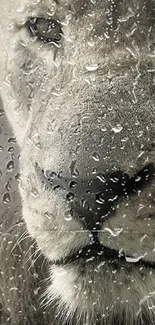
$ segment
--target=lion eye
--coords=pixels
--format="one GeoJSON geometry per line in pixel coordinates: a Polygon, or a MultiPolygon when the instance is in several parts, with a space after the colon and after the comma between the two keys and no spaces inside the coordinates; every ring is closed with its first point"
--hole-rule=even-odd
{"type": "Polygon", "coordinates": [[[36,37],[45,43],[59,42],[61,39],[62,33],[60,21],[52,19],[41,18],[33,17],[35,18],[30,18],[28,22],[28,27],[32,35],[36,37]]]}

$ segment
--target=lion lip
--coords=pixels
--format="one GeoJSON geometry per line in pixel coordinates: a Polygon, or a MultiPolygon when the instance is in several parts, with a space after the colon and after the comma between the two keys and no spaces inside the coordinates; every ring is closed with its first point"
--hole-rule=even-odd
{"type": "Polygon", "coordinates": [[[99,262],[106,262],[110,264],[121,265],[122,267],[122,263],[139,266],[149,267],[150,268],[155,269],[155,262],[146,261],[142,259],[143,256],[136,258],[132,256],[127,256],[124,252],[120,252],[116,250],[100,244],[96,245],[97,244],[92,244],[84,247],[80,250],[71,254],[63,259],[58,260],[54,263],[52,264],[59,265],[64,265],[72,263],[78,261],[86,263],[91,263],[92,261],[95,265],[99,262]]]}
{"type": "Polygon", "coordinates": [[[112,249],[109,248],[100,244],[97,244],[97,246],[94,242],[94,244],[87,245],[83,247],[83,248],[76,252],[74,252],[70,254],[66,257],[64,259],[58,260],[55,264],[59,265],[60,264],[66,264],[74,262],[74,261],[82,259],[86,261],[90,259],[95,260],[97,260],[105,258],[113,259],[118,258],[118,253],[116,250],[112,249]]]}

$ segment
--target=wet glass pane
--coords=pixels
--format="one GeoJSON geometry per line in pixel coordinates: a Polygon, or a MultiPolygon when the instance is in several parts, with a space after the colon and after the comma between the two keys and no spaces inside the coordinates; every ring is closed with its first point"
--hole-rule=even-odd
{"type": "Polygon", "coordinates": [[[0,324],[7,325],[155,325],[155,139],[155,18],[155,0],[58,0],[1,0],[0,5],[0,203],[0,324]]]}

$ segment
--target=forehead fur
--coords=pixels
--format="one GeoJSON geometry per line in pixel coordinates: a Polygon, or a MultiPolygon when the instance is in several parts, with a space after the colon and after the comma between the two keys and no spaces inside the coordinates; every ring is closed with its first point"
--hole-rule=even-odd
{"type": "MultiPolygon", "coordinates": [[[[153,23],[155,20],[155,0],[127,0],[129,1],[123,0],[33,0],[35,1],[29,0],[0,0],[0,7],[1,15],[15,12],[16,15],[25,10],[25,8],[33,8],[37,9],[42,8],[50,10],[56,7],[62,7],[66,9],[70,10],[77,14],[87,14],[96,9],[102,9],[102,11],[107,13],[108,16],[111,12],[115,16],[115,20],[116,18],[126,14],[126,20],[130,19],[131,13],[135,14],[140,13],[143,18],[147,15],[148,19],[151,18],[153,23]],[[16,6],[15,4],[16,1],[16,6]]],[[[138,15],[137,18],[138,20],[138,15]]],[[[125,17],[124,20],[125,22],[125,17]]]]}
{"type": "Polygon", "coordinates": [[[101,19],[101,14],[103,15],[102,20],[107,21],[107,24],[111,26],[115,30],[119,28],[118,24],[121,20],[121,29],[123,25],[130,24],[130,27],[132,27],[133,19],[137,21],[138,25],[148,25],[154,27],[155,17],[155,1],[153,0],[93,0],[28,0],[0,0],[0,13],[1,21],[4,21],[4,17],[9,19],[9,17],[18,17],[18,15],[26,15],[26,11],[29,12],[33,12],[33,10],[40,12],[50,11],[63,10],[64,12],[69,11],[76,18],[93,14],[96,10],[98,13],[98,15],[101,19]]]}

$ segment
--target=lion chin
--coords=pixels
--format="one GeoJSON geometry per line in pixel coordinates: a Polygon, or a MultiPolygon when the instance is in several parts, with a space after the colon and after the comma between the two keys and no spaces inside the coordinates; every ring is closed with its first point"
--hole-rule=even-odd
{"type": "Polygon", "coordinates": [[[0,126],[0,150],[4,153],[0,168],[1,195],[0,262],[0,325],[154,325],[155,321],[155,41],[155,0],[1,0],[0,5],[0,91],[1,95],[0,126]],[[9,133],[9,123],[13,133],[9,133]]]}

